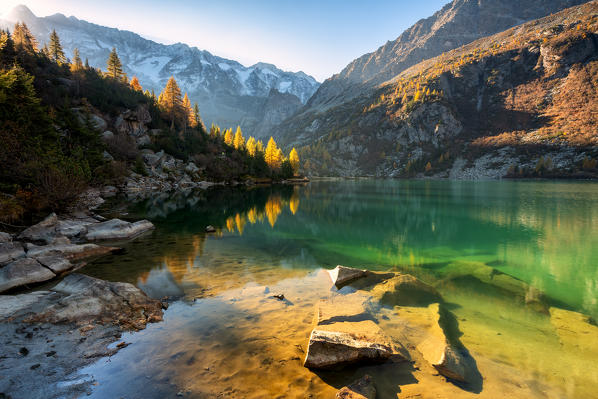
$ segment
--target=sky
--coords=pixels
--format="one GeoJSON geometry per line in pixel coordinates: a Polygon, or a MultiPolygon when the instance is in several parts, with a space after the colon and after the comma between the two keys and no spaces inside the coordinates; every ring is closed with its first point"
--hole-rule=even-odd
{"type": "Polygon", "coordinates": [[[58,12],[101,25],[132,31],[152,40],[167,44],[182,42],[210,52],[215,55],[235,60],[247,66],[259,62],[271,63],[284,70],[296,72],[302,71],[322,81],[340,71],[355,58],[375,50],[389,40],[394,40],[405,30],[420,19],[430,16],[446,4],[449,0],[264,0],[114,0],[0,0],[0,14],[4,14],[19,4],[25,4],[38,16],[47,16],[58,12]]]}

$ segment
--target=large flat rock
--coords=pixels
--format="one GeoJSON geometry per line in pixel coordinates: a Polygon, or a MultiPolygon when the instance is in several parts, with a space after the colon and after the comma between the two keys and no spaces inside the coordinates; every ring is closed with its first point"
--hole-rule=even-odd
{"type": "Polygon", "coordinates": [[[34,225],[29,227],[19,234],[18,239],[30,241],[34,242],[38,242],[49,243],[55,238],[56,234],[56,226],[58,222],[58,218],[56,214],[52,213],[40,222],[34,225]]]}
{"type": "Polygon", "coordinates": [[[341,265],[337,265],[334,269],[328,271],[330,277],[334,285],[339,288],[353,281],[366,276],[368,271],[354,268],[346,267],[341,265]]]}
{"type": "Polygon", "coordinates": [[[57,274],[62,273],[69,270],[75,266],[71,262],[62,255],[55,253],[44,255],[35,258],[39,263],[49,269],[53,272],[57,274]]]}
{"type": "Polygon", "coordinates": [[[48,256],[49,255],[59,254],[71,260],[81,259],[109,254],[119,250],[119,248],[115,247],[100,246],[100,245],[89,243],[87,244],[56,244],[41,246],[37,246],[32,244],[28,244],[27,256],[32,257],[48,256]]]}
{"type": "Polygon", "coordinates": [[[30,258],[22,258],[0,268],[0,293],[4,292],[11,289],[25,285],[30,284],[43,282],[51,279],[55,277],[55,274],[35,260],[30,258]]]}
{"type": "Polygon", "coordinates": [[[86,240],[117,240],[130,239],[154,228],[153,224],[147,220],[143,220],[132,223],[117,219],[113,219],[108,221],[87,226],[87,232],[85,236],[86,240]]]}
{"type": "Polygon", "coordinates": [[[392,342],[372,320],[357,322],[340,322],[316,326],[313,330],[310,337],[306,357],[304,363],[305,367],[316,369],[333,369],[355,364],[379,363],[387,361],[394,353],[392,342]]]}
{"type": "Polygon", "coordinates": [[[316,306],[316,310],[314,324],[318,325],[331,324],[335,322],[373,320],[374,318],[370,311],[371,306],[368,296],[358,293],[354,293],[346,295],[334,295],[329,298],[320,300],[316,306]]]}
{"type": "Polygon", "coordinates": [[[21,243],[17,242],[8,241],[6,242],[0,242],[0,265],[3,264],[8,263],[25,256],[25,252],[21,243]]]}

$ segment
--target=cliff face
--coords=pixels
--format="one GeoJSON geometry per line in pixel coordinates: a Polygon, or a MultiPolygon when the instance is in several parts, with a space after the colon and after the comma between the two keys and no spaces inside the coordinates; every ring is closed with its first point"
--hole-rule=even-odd
{"type": "Polygon", "coordinates": [[[302,147],[301,154],[308,161],[307,167],[312,174],[397,176],[423,173],[445,175],[477,177],[499,177],[511,173],[577,173],[586,159],[596,157],[598,116],[594,110],[598,108],[598,2],[593,1],[477,41],[411,67],[389,82],[363,92],[352,100],[333,107],[320,114],[303,113],[279,127],[288,133],[285,144],[302,147]],[[466,172],[471,167],[477,167],[478,171],[466,172]]]}

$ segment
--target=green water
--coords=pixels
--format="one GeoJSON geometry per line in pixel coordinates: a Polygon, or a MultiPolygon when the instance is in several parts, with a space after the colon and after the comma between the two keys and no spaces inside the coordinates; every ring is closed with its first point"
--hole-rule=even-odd
{"type": "MultiPolygon", "coordinates": [[[[488,397],[506,393],[519,397],[561,397],[586,397],[597,380],[598,365],[571,352],[564,337],[556,333],[548,311],[553,306],[598,318],[598,184],[581,182],[479,182],[356,180],[311,182],[308,186],[243,189],[221,188],[204,192],[163,196],[132,204],[112,204],[107,214],[126,211],[129,218],[149,218],[156,226],[155,232],[124,245],[125,253],[100,259],[83,269],[84,273],[111,280],[132,282],[154,297],[181,298],[165,313],[165,322],[128,338],[136,343],[117,354],[109,365],[101,363],[86,371],[100,383],[91,395],[98,397],[136,397],[143,394],[168,395],[178,389],[190,397],[250,397],[251,385],[260,379],[260,372],[242,374],[243,365],[220,364],[228,371],[207,378],[193,366],[167,361],[189,342],[199,345],[197,355],[209,359],[240,356],[237,352],[264,325],[246,318],[248,313],[260,319],[284,320],[291,342],[304,342],[313,303],[321,294],[317,271],[340,264],[374,270],[392,270],[410,273],[437,287],[460,322],[461,339],[471,352],[479,356],[486,387],[476,394],[488,397]],[[279,290],[297,298],[293,305],[282,309],[261,310],[262,302],[237,302],[233,311],[226,301],[253,286],[279,290]],[[209,331],[229,331],[224,326],[232,322],[239,327],[248,323],[247,333],[217,345],[209,331]],[[115,383],[118,374],[128,371],[132,362],[139,370],[129,378],[145,378],[152,382],[135,386],[115,383]],[[513,375],[512,386],[487,375],[503,366],[513,375]],[[206,225],[214,225],[219,231],[213,235],[203,233],[206,225]],[[141,367],[148,356],[156,361],[141,367]],[[519,374],[529,376],[522,382],[516,381],[519,374]],[[162,361],[159,372],[151,365],[162,361]]],[[[299,360],[285,373],[279,372],[287,393],[279,397],[325,397],[336,384],[302,370],[299,360]],[[305,372],[305,381],[294,380],[289,376],[305,372]]],[[[406,390],[396,383],[392,389],[379,391],[379,397],[396,397],[406,390]]],[[[281,344],[272,344],[260,350],[275,354],[281,344]]],[[[468,390],[442,394],[468,397],[468,390]]],[[[271,397],[269,392],[254,397],[271,397]]],[[[591,354],[597,344],[589,344],[591,354]]]]}

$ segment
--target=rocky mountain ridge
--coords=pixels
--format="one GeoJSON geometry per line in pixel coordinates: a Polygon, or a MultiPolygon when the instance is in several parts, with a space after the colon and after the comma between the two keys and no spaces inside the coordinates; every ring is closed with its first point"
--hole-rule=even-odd
{"type": "Polygon", "coordinates": [[[16,20],[25,22],[42,45],[47,42],[51,31],[56,29],[68,57],[72,56],[74,48],[78,48],[83,59],[88,59],[91,66],[105,69],[107,57],[112,47],[116,47],[125,71],[129,77],[137,76],[145,88],[159,93],[170,76],[175,76],[182,90],[188,92],[191,100],[198,102],[205,122],[209,124],[213,122],[226,127],[240,125],[246,133],[256,135],[256,128],[268,122],[274,116],[267,114],[268,103],[279,102],[279,108],[287,111],[281,116],[288,117],[310,98],[319,85],[315,79],[302,72],[295,73],[282,71],[272,64],[260,63],[246,67],[235,61],[215,56],[207,51],[181,43],[165,45],[146,39],[132,32],[109,28],[59,14],[38,18],[25,6],[18,6],[0,19],[0,28],[12,29],[16,20]],[[276,92],[287,94],[279,97],[276,92]]]}

